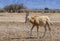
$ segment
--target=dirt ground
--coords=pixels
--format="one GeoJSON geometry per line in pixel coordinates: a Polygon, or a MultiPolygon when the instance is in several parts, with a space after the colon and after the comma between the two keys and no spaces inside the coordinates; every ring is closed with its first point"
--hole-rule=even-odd
{"type": "MultiPolygon", "coordinates": [[[[26,24],[23,22],[14,22],[16,23],[12,22],[8,23],[10,22],[0,22],[0,41],[60,41],[60,27],[59,29],[60,25],[60,14],[49,14],[51,15],[47,14],[42,14],[45,15],[46,15],[50,17],[50,18],[53,23],[53,25],[51,25],[51,32],[49,33],[48,27],[47,30],[45,37],[41,39],[39,39],[41,38],[37,39],[37,35],[36,26],[33,30],[33,34],[32,32],[33,35],[33,38],[29,38],[30,30],[32,26],[30,23],[26,23],[26,24]],[[51,34],[51,35],[50,36],[50,34],[51,34]]],[[[44,33],[44,29],[45,28],[41,27],[39,29],[39,37],[42,37],[44,33]]],[[[22,18],[21,16],[20,18],[22,18]]],[[[23,20],[22,19],[22,21],[23,21],[23,20]]]]}

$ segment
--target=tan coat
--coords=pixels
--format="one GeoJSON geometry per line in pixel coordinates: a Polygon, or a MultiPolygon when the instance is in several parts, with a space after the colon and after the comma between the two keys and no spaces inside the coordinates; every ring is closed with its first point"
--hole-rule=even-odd
{"type": "Polygon", "coordinates": [[[31,23],[35,25],[43,26],[47,23],[46,22],[50,23],[50,20],[48,16],[30,16],[29,18],[28,16],[30,23],[31,23]]]}

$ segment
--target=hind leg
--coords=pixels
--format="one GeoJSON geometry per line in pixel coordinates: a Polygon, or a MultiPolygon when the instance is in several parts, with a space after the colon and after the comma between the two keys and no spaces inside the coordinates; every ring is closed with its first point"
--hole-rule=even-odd
{"type": "Polygon", "coordinates": [[[50,23],[47,23],[48,29],[49,29],[49,33],[51,38],[51,41],[52,41],[52,36],[51,32],[50,23]]]}
{"type": "Polygon", "coordinates": [[[46,28],[46,24],[44,27],[45,31],[42,37],[39,38],[44,38],[45,35],[47,30],[46,28]]]}

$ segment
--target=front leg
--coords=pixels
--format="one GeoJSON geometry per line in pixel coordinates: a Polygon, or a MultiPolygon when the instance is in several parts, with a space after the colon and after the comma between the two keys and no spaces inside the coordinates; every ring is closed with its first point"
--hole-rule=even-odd
{"type": "Polygon", "coordinates": [[[32,31],[35,25],[33,25],[30,31],[30,38],[32,35],[32,31]]]}

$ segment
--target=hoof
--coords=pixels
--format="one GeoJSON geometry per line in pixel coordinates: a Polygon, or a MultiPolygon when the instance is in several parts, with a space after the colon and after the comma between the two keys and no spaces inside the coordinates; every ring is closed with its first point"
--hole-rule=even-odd
{"type": "Polygon", "coordinates": [[[39,39],[43,39],[45,37],[39,37],[39,39]]]}
{"type": "Polygon", "coordinates": [[[33,37],[28,37],[31,38],[33,37]]]}
{"type": "Polygon", "coordinates": [[[39,38],[41,38],[40,36],[39,38]]]}
{"type": "Polygon", "coordinates": [[[30,37],[30,39],[37,39],[37,37],[30,37]]]}

